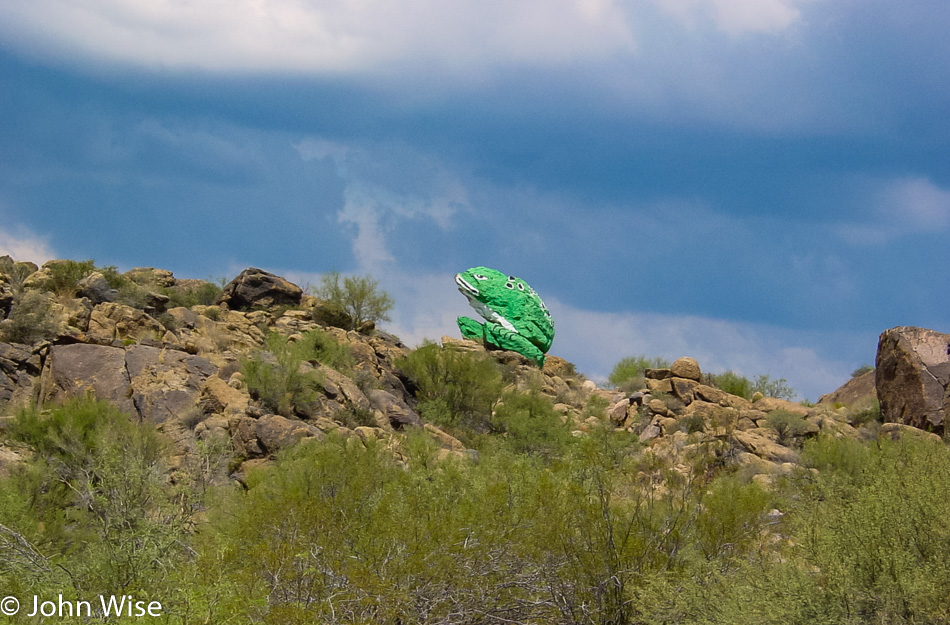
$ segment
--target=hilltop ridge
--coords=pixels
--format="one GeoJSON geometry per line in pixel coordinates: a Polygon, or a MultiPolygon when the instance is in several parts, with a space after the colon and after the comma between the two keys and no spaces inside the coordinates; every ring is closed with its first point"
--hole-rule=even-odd
{"type": "MultiPolygon", "coordinates": [[[[447,453],[466,454],[467,444],[420,415],[418,389],[402,364],[412,351],[397,338],[365,322],[357,329],[345,311],[309,294],[283,278],[255,268],[248,268],[227,284],[177,279],[167,269],[139,268],[120,274],[112,268],[98,269],[89,261],[51,261],[42,267],[0,258],[0,303],[7,318],[0,325],[5,336],[24,341],[2,343],[4,368],[0,381],[0,407],[8,417],[24,404],[44,405],[90,394],[114,403],[131,416],[154,424],[173,441],[178,457],[192,452],[199,441],[216,441],[230,448],[237,466],[253,466],[301,440],[334,434],[366,439],[390,439],[406,428],[424,428],[447,453]],[[296,402],[271,401],[246,380],[247,363],[259,359],[275,371],[281,368],[274,351],[306,340],[321,342],[337,356],[301,355],[292,374],[313,375],[314,394],[296,402]]],[[[552,355],[541,371],[515,352],[490,351],[473,341],[444,337],[441,348],[488,356],[505,369],[506,384],[541,394],[575,437],[599,426],[629,433],[677,465],[698,445],[717,444],[726,466],[741,467],[765,483],[795,466],[802,440],[824,432],[839,436],[860,437],[857,427],[876,420],[833,402],[810,406],[769,397],[742,398],[707,384],[698,362],[684,356],[669,369],[648,371],[641,390],[630,394],[599,386],[577,373],[569,362],[552,355]]]]}

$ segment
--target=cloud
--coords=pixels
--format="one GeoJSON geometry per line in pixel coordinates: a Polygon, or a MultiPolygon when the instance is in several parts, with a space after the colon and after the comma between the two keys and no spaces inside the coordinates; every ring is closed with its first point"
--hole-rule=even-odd
{"type": "Polygon", "coordinates": [[[313,73],[363,71],[380,64],[387,66],[408,60],[426,59],[431,66],[460,64],[510,62],[546,63],[606,54],[633,46],[628,23],[618,0],[529,0],[514,3],[501,0],[445,2],[434,0],[413,0],[397,3],[380,0],[315,2],[311,0],[206,0],[185,3],[174,0],[89,0],[77,3],[66,0],[14,0],[0,4],[0,33],[8,43],[37,55],[63,57],[77,55],[98,60],[156,68],[193,69],[216,71],[313,73]]]}
{"type": "Polygon", "coordinates": [[[747,32],[771,32],[785,29],[800,19],[801,15],[798,6],[811,0],[652,0],[662,9],[688,26],[693,26],[702,18],[711,19],[719,29],[731,35],[736,35],[747,32]]]}
{"type": "Polygon", "coordinates": [[[28,261],[41,265],[47,261],[56,257],[46,240],[22,228],[16,227],[11,228],[8,223],[0,231],[0,255],[8,255],[16,261],[28,261]]]}
{"type": "Polygon", "coordinates": [[[378,273],[395,260],[387,241],[387,234],[396,221],[423,217],[432,220],[442,231],[450,228],[454,214],[468,206],[467,190],[461,181],[435,158],[401,144],[378,144],[370,146],[332,142],[319,138],[310,138],[297,143],[296,148],[305,161],[332,161],[339,177],[344,183],[344,205],[337,215],[338,222],[355,230],[352,243],[354,256],[360,271],[378,273]]]}
{"type": "Polygon", "coordinates": [[[950,228],[950,191],[936,185],[926,177],[914,176],[868,184],[872,189],[868,203],[870,212],[864,221],[839,224],[836,229],[840,237],[849,244],[861,246],[879,246],[908,235],[946,233],[950,228]]]}
{"type": "Polygon", "coordinates": [[[585,374],[597,380],[605,380],[616,363],[624,357],[637,355],[660,356],[670,360],[683,356],[696,358],[704,371],[714,373],[730,370],[751,378],[764,374],[776,378],[785,378],[800,396],[814,400],[820,395],[832,391],[846,381],[861,359],[872,359],[877,336],[790,330],[782,327],[692,315],[646,313],[642,312],[606,313],[565,305],[555,299],[545,299],[557,323],[557,335],[551,352],[575,362],[585,374]]]}
{"type": "Polygon", "coordinates": [[[384,75],[395,67],[423,63],[426,71],[471,73],[499,65],[553,65],[637,52],[636,31],[646,28],[655,5],[687,27],[709,23],[729,34],[782,31],[800,19],[799,5],[810,0],[529,0],[510,2],[503,0],[408,0],[397,3],[381,0],[348,1],[344,0],[203,0],[183,3],[177,0],[11,0],[0,4],[0,36],[7,44],[36,56],[71,61],[78,57],[107,63],[157,69],[306,74],[371,73],[384,75]]]}

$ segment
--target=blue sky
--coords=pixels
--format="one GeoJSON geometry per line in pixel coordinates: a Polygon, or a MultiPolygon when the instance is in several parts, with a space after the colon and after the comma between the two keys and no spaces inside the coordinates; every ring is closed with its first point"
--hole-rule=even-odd
{"type": "Polygon", "coordinates": [[[705,370],[783,377],[808,400],[837,387],[860,365],[873,362],[878,334],[891,326],[918,325],[950,332],[950,300],[946,276],[950,220],[950,5],[942,0],[552,0],[496,1],[268,0],[10,0],[0,5],[0,250],[20,259],[93,258],[99,264],[163,267],[182,277],[231,277],[246,266],[261,266],[302,283],[317,283],[321,272],[372,273],[397,301],[389,328],[410,344],[456,332],[454,318],[469,311],[451,276],[472,265],[487,265],[527,279],[551,307],[558,329],[551,353],[568,358],[590,377],[601,380],[624,355],[695,356],[705,370]]]}

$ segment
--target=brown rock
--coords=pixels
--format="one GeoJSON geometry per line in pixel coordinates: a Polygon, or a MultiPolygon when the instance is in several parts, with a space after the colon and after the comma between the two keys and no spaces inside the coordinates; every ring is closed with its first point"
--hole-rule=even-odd
{"type": "Polygon", "coordinates": [[[159,423],[192,419],[197,409],[197,402],[205,381],[217,372],[217,367],[204,359],[181,351],[169,350],[143,345],[133,345],[126,350],[125,363],[130,379],[131,397],[140,418],[159,423]]]}
{"type": "Polygon", "coordinates": [[[672,376],[678,378],[683,378],[699,382],[701,379],[701,371],[698,363],[695,359],[688,357],[681,357],[674,362],[670,368],[672,376]]]}
{"type": "Polygon", "coordinates": [[[446,433],[432,424],[425,424],[424,428],[429,434],[442,448],[458,452],[464,452],[466,449],[464,445],[457,439],[446,433]]]}
{"type": "Polygon", "coordinates": [[[661,380],[666,379],[672,377],[672,373],[671,369],[647,369],[644,373],[644,377],[648,380],[661,380]]]}
{"type": "Polygon", "coordinates": [[[226,304],[231,310],[246,310],[257,307],[262,308],[267,308],[279,306],[296,306],[300,304],[303,291],[296,285],[277,275],[252,267],[244,270],[226,286],[217,300],[219,304],[226,304]]]}
{"type": "Polygon", "coordinates": [[[898,327],[886,331],[880,335],[876,360],[875,384],[884,421],[901,423],[930,431],[943,432],[945,419],[950,401],[950,336],[926,329],[913,327],[898,327]]]}
{"type": "Polygon", "coordinates": [[[671,381],[673,395],[682,401],[684,405],[688,405],[696,399],[695,390],[699,383],[693,380],[682,378],[672,378],[671,381]]]}
{"type": "Polygon", "coordinates": [[[146,287],[162,287],[167,288],[176,286],[176,279],[171,271],[149,267],[138,267],[128,271],[123,275],[136,284],[146,287]]]}
{"type": "Polygon", "coordinates": [[[849,406],[866,405],[871,403],[868,399],[876,399],[876,392],[875,371],[872,370],[849,380],[835,391],[821,396],[818,401],[819,404],[841,404],[849,406]]]}
{"type": "Polygon", "coordinates": [[[41,379],[40,396],[41,402],[60,401],[68,397],[81,397],[92,393],[95,397],[112,402],[125,412],[131,415],[138,414],[131,397],[131,380],[126,366],[124,349],[108,346],[87,344],[51,345],[41,379]]]}
{"type": "Polygon", "coordinates": [[[155,319],[143,311],[121,304],[110,302],[106,302],[98,305],[93,309],[89,320],[88,335],[90,339],[96,341],[109,342],[115,340],[127,340],[160,339],[167,330],[155,319]]]}
{"type": "Polygon", "coordinates": [[[403,401],[387,391],[377,389],[368,392],[368,398],[373,408],[381,412],[392,427],[396,429],[401,429],[408,426],[423,427],[423,422],[419,415],[403,401]]]}
{"type": "Polygon", "coordinates": [[[783,463],[788,462],[797,462],[799,456],[795,451],[779,444],[770,438],[768,433],[760,429],[737,431],[733,433],[734,439],[750,452],[761,458],[773,462],[783,463]]]}
{"type": "Polygon", "coordinates": [[[811,413],[811,409],[798,403],[782,399],[769,397],[765,397],[753,403],[755,410],[763,411],[767,413],[776,410],[782,410],[803,416],[807,416],[811,413]]]}
{"type": "Polygon", "coordinates": [[[79,297],[86,297],[94,304],[114,301],[117,291],[111,287],[105,277],[99,272],[92,272],[78,282],[79,292],[79,297]]]}
{"type": "Polygon", "coordinates": [[[670,378],[661,379],[647,378],[646,381],[647,389],[652,393],[673,393],[672,379],[670,378]]]}
{"type": "Polygon", "coordinates": [[[562,358],[556,356],[548,355],[545,360],[542,370],[546,375],[557,376],[564,378],[572,377],[576,375],[576,369],[574,365],[568,361],[562,358]]]}
{"type": "Polygon", "coordinates": [[[25,346],[0,342],[0,405],[4,405],[7,411],[33,403],[36,379],[41,372],[41,361],[39,355],[34,353],[25,346]]]}
{"type": "Polygon", "coordinates": [[[205,381],[200,392],[200,396],[198,401],[200,409],[206,414],[244,415],[248,406],[250,399],[248,392],[244,389],[235,388],[229,383],[217,376],[210,376],[205,381]]]}
{"type": "Polygon", "coordinates": [[[934,433],[924,431],[915,427],[898,423],[886,423],[881,426],[881,434],[896,439],[904,437],[910,437],[931,440],[935,442],[942,442],[941,437],[934,433]]]}
{"type": "Polygon", "coordinates": [[[324,435],[316,428],[300,421],[292,420],[279,415],[268,414],[255,421],[255,430],[259,444],[265,453],[272,454],[280,450],[294,446],[302,440],[308,438],[322,439],[324,435]]]}

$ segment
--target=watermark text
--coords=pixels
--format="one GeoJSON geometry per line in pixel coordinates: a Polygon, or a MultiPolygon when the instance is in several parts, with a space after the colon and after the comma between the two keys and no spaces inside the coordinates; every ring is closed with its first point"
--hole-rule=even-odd
{"type": "Polygon", "coordinates": [[[29,617],[110,617],[157,617],[163,614],[162,604],[158,601],[152,601],[137,599],[131,595],[99,595],[91,599],[83,599],[69,600],[60,594],[54,599],[46,599],[35,594],[22,604],[17,597],[7,596],[0,600],[0,614],[7,616],[19,614],[29,617]]]}

